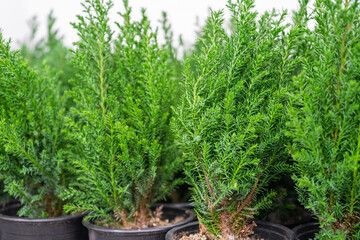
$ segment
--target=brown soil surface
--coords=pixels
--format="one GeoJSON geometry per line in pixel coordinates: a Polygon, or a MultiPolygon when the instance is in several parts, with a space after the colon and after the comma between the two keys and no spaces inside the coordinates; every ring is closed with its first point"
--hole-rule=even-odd
{"type": "Polygon", "coordinates": [[[106,223],[105,220],[98,221],[97,220],[96,225],[112,229],[138,229],[149,228],[166,226],[176,224],[181,222],[185,220],[187,216],[178,216],[174,218],[174,219],[170,221],[169,219],[164,219],[163,215],[162,206],[158,207],[156,210],[151,213],[151,216],[149,216],[147,222],[142,224],[135,222],[128,222],[128,224],[127,228],[125,228],[121,225],[110,223],[106,223]]]}
{"type": "MultiPolygon", "coordinates": [[[[180,240],[209,240],[205,235],[201,233],[196,233],[198,234],[192,234],[188,236],[184,234],[181,234],[175,239],[180,240]]],[[[263,239],[249,237],[247,238],[235,239],[238,240],[265,240],[263,239]]]]}

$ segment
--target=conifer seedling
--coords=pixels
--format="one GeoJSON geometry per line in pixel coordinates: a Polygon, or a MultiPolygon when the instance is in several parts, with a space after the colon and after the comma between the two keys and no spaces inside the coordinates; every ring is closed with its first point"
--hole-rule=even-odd
{"type": "Polygon", "coordinates": [[[329,0],[317,0],[313,8],[312,18],[315,22],[315,31],[308,31],[306,38],[308,42],[303,57],[302,65],[303,71],[294,81],[294,91],[290,94],[292,103],[289,112],[289,135],[294,140],[290,150],[292,155],[297,164],[298,173],[293,177],[296,182],[300,201],[305,207],[313,212],[320,224],[321,230],[316,239],[328,240],[343,239],[360,239],[360,177],[358,172],[360,152],[360,48],[360,7],[358,1],[342,0],[333,1],[329,0]]]}
{"type": "Polygon", "coordinates": [[[73,204],[66,205],[66,212],[88,211],[89,215],[85,218],[100,225],[118,228],[130,228],[134,224],[140,227],[145,227],[150,213],[150,204],[163,199],[181,180],[174,179],[174,174],[181,166],[175,150],[169,123],[171,116],[170,108],[174,103],[177,84],[173,75],[173,67],[169,58],[170,51],[167,44],[163,46],[159,44],[157,30],[153,30],[143,9],[141,19],[136,21],[131,18],[131,10],[127,0],[123,0],[125,11],[119,13],[121,21],[116,23],[118,35],[110,27],[109,13],[113,5],[113,1],[87,0],[83,2],[84,12],[73,25],[77,29],[80,39],[74,52],[74,64],[78,75],[73,82],[74,88],[71,92],[76,104],[67,123],[69,140],[74,142],[71,147],[73,168],[78,177],[63,197],[73,199],[73,204]]]}
{"type": "Polygon", "coordinates": [[[4,181],[5,189],[11,196],[19,199],[23,205],[17,215],[33,218],[41,218],[62,216],[64,203],[58,196],[72,179],[72,175],[68,172],[68,164],[64,151],[65,143],[62,130],[64,126],[64,104],[66,99],[60,95],[60,86],[57,82],[53,72],[43,66],[44,76],[39,76],[29,67],[27,62],[23,60],[18,51],[11,51],[10,42],[5,40],[0,32],[0,179],[4,181]]]}
{"type": "Polygon", "coordinates": [[[232,14],[231,34],[228,34],[224,27],[223,11],[212,11],[196,45],[197,49],[193,57],[186,61],[185,72],[184,94],[180,106],[176,108],[173,124],[177,142],[181,148],[186,161],[185,172],[192,189],[192,195],[196,204],[195,210],[200,223],[200,230],[210,239],[244,239],[253,233],[255,215],[262,209],[269,207],[276,193],[268,189],[268,184],[277,178],[281,172],[288,168],[286,161],[289,157],[285,146],[287,142],[284,132],[287,100],[284,93],[297,65],[297,60],[292,57],[292,48],[297,34],[286,34],[285,31],[288,26],[283,23],[286,13],[268,12],[258,18],[258,14],[254,10],[254,0],[228,1],[228,8],[232,14]]]}

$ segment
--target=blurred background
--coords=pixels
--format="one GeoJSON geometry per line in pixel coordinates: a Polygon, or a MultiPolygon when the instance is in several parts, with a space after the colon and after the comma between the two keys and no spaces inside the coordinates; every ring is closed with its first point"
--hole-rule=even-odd
{"type": "MultiPolygon", "coordinates": [[[[76,33],[70,24],[76,20],[76,15],[82,12],[81,0],[0,0],[0,27],[6,39],[11,38],[13,42],[13,47],[18,48],[31,37],[30,20],[36,15],[39,26],[36,38],[44,38],[47,32],[47,17],[51,10],[53,10],[53,15],[56,19],[54,27],[59,30],[59,35],[64,37],[63,40],[66,46],[70,47],[77,38],[76,33]]],[[[160,26],[159,20],[162,18],[162,11],[167,12],[169,21],[172,26],[175,41],[179,39],[181,33],[185,48],[190,46],[195,42],[196,36],[196,32],[199,31],[209,13],[209,8],[216,10],[224,9],[228,0],[128,0],[133,9],[134,17],[140,17],[141,8],[145,8],[153,26],[160,26]]],[[[291,18],[291,14],[298,6],[297,0],[255,0],[257,12],[262,13],[273,8],[280,10],[283,9],[288,9],[289,13],[288,22],[291,18]]],[[[116,13],[123,10],[122,0],[114,0],[115,6],[112,12],[112,20],[116,22],[119,18],[116,13]]],[[[226,10],[224,14],[228,15],[226,10]]]]}

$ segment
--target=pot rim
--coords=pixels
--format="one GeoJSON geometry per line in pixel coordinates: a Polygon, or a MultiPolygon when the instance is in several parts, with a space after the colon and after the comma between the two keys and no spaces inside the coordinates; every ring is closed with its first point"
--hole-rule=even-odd
{"type": "Polygon", "coordinates": [[[90,230],[92,230],[105,233],[125,233],[123,234],[132,233],[151,233],[155,232],[168,230],[181,226],[186,225],[194,220],[195,216],[195,214],[191,211],[187,209],[175,206],[164,205],[164,209],[177,209],[182,210],[186,213],[188,212],[189,216],[181,222],[174,224],[158,227],[147,228],[137,229],[114,229],[102,227],[91,223],[88,221],[82,221],[83,225],[90,230]]]}
{"type": "Polygon", "coordinates": [[[310,227],[314,227],[315,229],[315,227],[320,228],[320,224],[317,222],[308,222],[310,223],[306,223],[295,226],[297,227],[292,228],[292,230],[295,234],[300,230],[304,228],[310,227]]]}
{"type": "MultiPolygon", "coordinates": [[[[291,237],[293,237],[294,240],[295,238],[295,234],[292,230],[287,227],[280,224],[273,223],[265,221],[255,221],[255,223],[259,226],[268,226],[272,229],[280,229],[284,231],[291,237]]],[[[166,237],[172,236],[179,230],[184,228],[191,227],[196,226],[194,225],[199,225],[199,222],[197,221],[195,222],[191,222],[187,224],[174,228],[167,232],[165,240],[166,239],[170,239],[166,237]]]]}
{"type": "MultiPolygon", "coordinates": [[[[83,213],[70,215],[58,217],[44,218],[36,218],[32,219],[32,218],[19,217],[15,216],[11,216],[0,213],[0,220],[15,222],[35,223],[43,223],[58,222],[71,220],[81,218],[85,216],[86,214],[87,213],[83,213]]],[[[16,203],[11,205],[3,207],[2,209],[17,208],[21,206],[21,204],[20,203],[16,203]]]]}

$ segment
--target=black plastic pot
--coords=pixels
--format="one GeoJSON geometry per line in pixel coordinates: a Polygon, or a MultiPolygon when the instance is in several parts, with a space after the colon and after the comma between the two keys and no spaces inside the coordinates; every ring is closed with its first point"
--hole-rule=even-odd
{"type": "Polygon", "coordinates": [[[317,223],[306,223],[308,224],[303,224],[293,228],[293,232],[295,233],[296,239],[297,240],[305,240],[312,239],[316,236],[314,235],[320,231],[319,224],[317,223]]]}
{"type": "Polygon", "coordinates": [[[184,203],[177,203],[175,204],[178,208],[179,207],[187,209],[193,210],[195,206],[195,203],[191,202],[188,202],[184,203]]]}
{"type": "MultiPolygon", "coordinates": [[[[293,240],[295,239],[295,235],[292,230],[282,225],[265,222],[260,221],[255,223],[258,225],[254,228],[254,232],[255,232],[253,236],[256,237],[266,240],[293,240]]],[[[186,225],[175,228],[169,231],[166,235],[165,240],[176,240],[176,236],[180,235],[180,234],[184,233],[187,235],[193,234],[198,232],[199,230],[199,226],[198,222],[194,222],[186,225]]]]}
{"type": "Polygon", "coordinates": [[[17,213],[21,206],[18,202],[4,207],[0,211],[0,239],[3,240],[87,240],[88,236],[87,229],[81,224],[83,215],[74,215],[54,218],[40,219],[31,219],[19,217],[18,218],[17,213]]]}
{"type": "Polygon", "coordinates": [[[156,203],[151,206],[156,207],[158,207],[162,205],[163,206],[167,206],[181,208],[192,210],[194,209],[195,203],[191,202],[185,202],[183,203],[156,203]]]}
{"type": "Polygon", "coordinates": [[[131,229],[127,230],[115,229],[111,229],[97,226],[87,221],[84,221],[83,224],[88,228],[89,232],[89,239],[92,240],[154,240],[163,240],[167,232],[171,229],[188,223],[194,221],[195,215],[191,211],[175,206],[168,205],[164,205],[163,210],[164,217],[170,220],[174,219],[175,217],[184,215],[186,218],[183,222],[166,226],[160,227],[148,228],[136,230],[131,229]]]}

